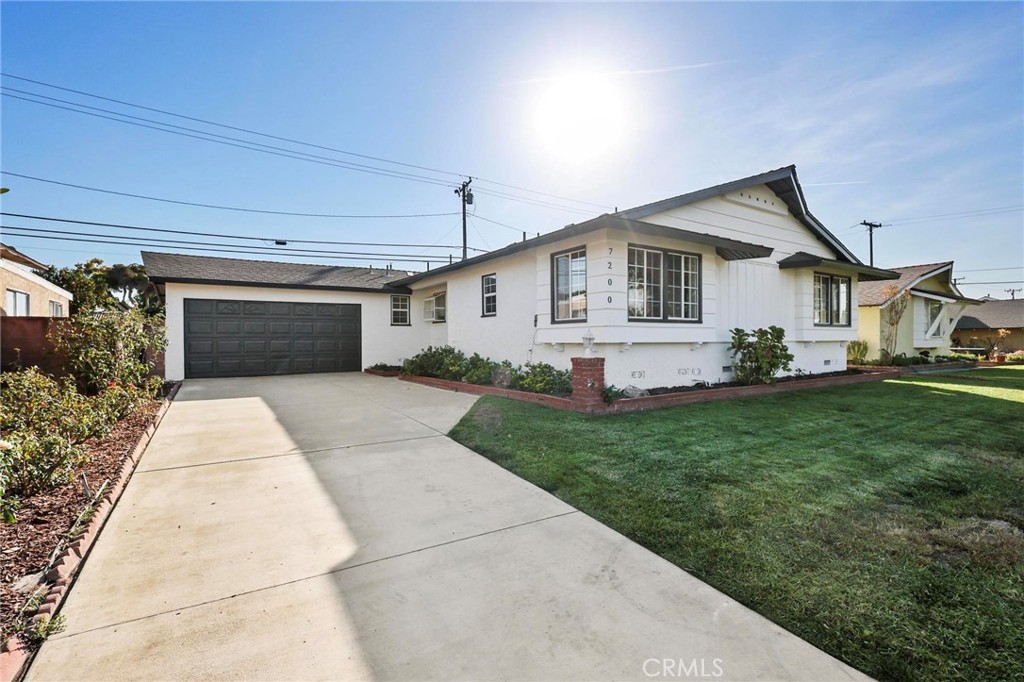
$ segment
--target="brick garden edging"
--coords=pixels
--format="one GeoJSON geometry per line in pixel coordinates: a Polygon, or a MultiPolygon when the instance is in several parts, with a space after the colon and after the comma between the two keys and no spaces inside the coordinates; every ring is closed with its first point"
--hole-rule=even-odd
{"type": "Polygon", "coordinates": [[[902,374],[910,374],[924,372],[938,371],[946,369],[969,369],[979,366],[992,366],[999,363],[963,361],[958,361],[954,362],[932,363],[926,364],[898,366],[866,365],[848,365],[848,369],[854,369],[860,371],[870,372],[875,371],[896,371],[902,374]]]}
{"type": "Polygon", "coordinates": [[[399,380],[465,393],[503,397],[543,405],[557,409],[588,414],[622,414],[696,403],[736,399],[899,378],[902,374],[900,368],[871,368],[863,374],[803,379],[771,385],[744,386],[698,390],[634,398],[624,398],[606,404],[601,396],[604,386],[604,358],[573,358],[573,395],[568,399],[547,395],[426,377],[401,375],[399,380]]]}
{"type": "Polygon", "coordinates": [[[384,370],[371,368],[367,368],[361,371],[364,373],[376,376],[385,377],[396,377],[401,375],[401,370],[384,370]]]}
{"type": "MultiPolygon", "coordinates": [[[[117,480],[94,508],[94,512],[86,528],[75,537],[58,557],[43,578],[43,581],[53,583],[43,602],[31,620],[33,624],[45,619],[52,619],[57,613],[75,580],[79,569],[86,558],[133,473],[136,467],[178,391],[180,383],[173,387],[152,421],[122,464],[117,480]]],[[[16,634],[4,642],[0,648],[0,681],[9,682],[19,677],[37,649],[28,649],[16,634]]]]}

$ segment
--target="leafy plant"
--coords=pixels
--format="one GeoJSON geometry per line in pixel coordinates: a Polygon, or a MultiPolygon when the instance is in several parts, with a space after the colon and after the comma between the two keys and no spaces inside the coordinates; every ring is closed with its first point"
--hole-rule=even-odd
{"type": "Polygon", "coordinates": [[[867,341],[857,339],[849,342],[847,346],[847,361],[853,364],[863,364],[866,358],[869,349],[867,341]]]}
{"type": "Polygon", "coordinates": [[[80,313],[90,313],[96,310],[111,310],[115,305],[115,299],[111,293],[107,278],[109,267],[104,265],[102,259],[94,258],[88,261],[69,267],[58,268],[51,266],[47,270],[39,272],[40,276],[72,293],[73,297],[70,303],[70,314],[74,316],[80,313]]]}
{"type": "Polygon", "coordinates": [[[446,345],[439,347],[430,346],[404,362],[403,371],[408,374],[457,381],[461,381],[466,372],[467,360],[463,353],[451,346],[446,345]]]}
{"type": "Polygon", "coordinates": [[[467,361],[464,375],[462,381],[473,384],[482,385],[488,385],[492,383],[494,370],[499,366],[498,363],[474,353],[467,361]]]}
{"type": "Polygon", "coordinates": [[[65,356],[68,370],[77,378],[80,388],[89,393],[97,393],[111,385],[130,386],[143,386],[154,364],[151,355],[165,350],[166,344],[162,313],[149,318],[137,309],[125,312],[111,311],[95,314],[83,314],[57,323],[51,331],[51,340],[56,350],[65,356]]]}
{"type": "Polygon", "coordinates": [[[572,375],[571,370],[558,370],[548,363],[527,363],[521,377],[517,388],[529,392],[549,394],[566,394],[572,392],[572,375]]]}
{"type": "Polygon", "coordinates": [[[53,635],[62,632],[66,627],[66,617],[62,614],[49,618],[44,617],[33,623],[26,623],[23,621],[18,625],[17,629],[22,638],[32,644],[37,644],[44,641],[53,635]]]}
{"type": "Polygon", "coordinates": [[[621,399],[624,395],[623,390],[614,385],[608,384],[602,390],[602,398],[605,403],[611,403],[621,399]]]}
{"type": "Polygon", "coordinates": [[[731,330],[732,340],[729,348],[733,356],[733,364],[736,380],[746,384],[762,383],[767,384],[774,383],[776,374],[781,371],[790,371],[790,364],[794,358],[783,341],[785,333],[781,327],[773,325],[766,329],[760,328],[751,332],[738,328],[731,330]]]}

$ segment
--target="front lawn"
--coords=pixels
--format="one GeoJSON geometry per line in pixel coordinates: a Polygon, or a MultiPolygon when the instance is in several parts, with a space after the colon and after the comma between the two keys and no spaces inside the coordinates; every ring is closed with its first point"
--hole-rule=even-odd
{"type": "Polygon", "coordinates": [[[498,398],[483,397],[451,433],[452,437],[622,533],[840,659],[881,680],[1024,679],[1024,435],[1024,366],[905,377],[897,380],[617,416],[586,416],[498,398]]]}

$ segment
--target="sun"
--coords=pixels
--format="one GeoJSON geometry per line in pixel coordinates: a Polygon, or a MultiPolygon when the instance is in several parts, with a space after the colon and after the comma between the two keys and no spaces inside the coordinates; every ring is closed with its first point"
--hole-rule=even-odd
{"type": "Polygon", "coordinates": [[[539,147],[544,154],[563,162],[590,163],[607,156],[620,143],[625,127],[624,96],[609,76],[597,73],[578,72],[542,81],[534,112],[534,131],[539,147]]]}

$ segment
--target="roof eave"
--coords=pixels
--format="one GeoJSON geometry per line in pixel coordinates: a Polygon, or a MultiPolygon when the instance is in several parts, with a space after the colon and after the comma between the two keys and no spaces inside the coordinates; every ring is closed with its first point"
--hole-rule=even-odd
{"type": "Polygon", "coordinates": [[[864,265],[860,263],[850,263],[808,254],[804,252],[799,252],[778,262],[779,269],[801,269],[821,267],[827,267],[858,275],[858,281],[877,281],[899,279],[900,275],[896,272],[864,265]]]}
{"type": "Polygon", "coordinates": [[[258,282],[203,278],[197,278],[151,275],[150,279],[154,284],[163,285],[170,283],[241,287],[251,288],[256,287],[261,288],[284,289],[317,290],[343,291],[390,294],[395,293],[411,293],[408,288],[401,285],[393,284],[377,288],[330,285],[258,282]]]}

